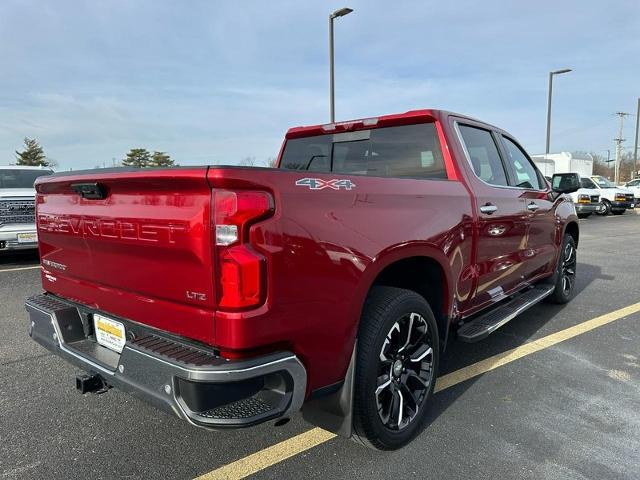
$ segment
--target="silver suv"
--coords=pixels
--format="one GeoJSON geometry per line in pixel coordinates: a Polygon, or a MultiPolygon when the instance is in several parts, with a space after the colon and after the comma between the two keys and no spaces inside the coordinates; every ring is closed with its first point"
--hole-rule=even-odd
{"type": "Polygon", "coordinates": [[[53,173],[51,169],[44,167],[14,166],[0,166],[0,251],[19,249],[37,248],[37,235],[35,223],[35,194],[34,183],[36,178],[43,175],[49,175],[53,173]]]}

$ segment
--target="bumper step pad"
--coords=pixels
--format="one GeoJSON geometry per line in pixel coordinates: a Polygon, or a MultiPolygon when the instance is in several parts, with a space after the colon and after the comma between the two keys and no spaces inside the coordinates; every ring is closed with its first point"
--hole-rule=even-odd
{"type": "Polygon", "coordinates": [[[458,329],[457,334],[458,338],[463,341],[469,343],[480,341],[499,328],[529,308],[538,303],[553,292],[554,287],[550,285],[539,285],[524,292],[515,295],[512,299],[507,301],[489,312],[482,315],[463,325],[458,329]]]}
{"type": "Polygon", "coordinates": [[[257,398],[248,398],[226,405],[222,406],[206,411],[197,413],[199,416],[211,419],[247,419],[264,415],[275,409],[272,406],[257,398]]]}

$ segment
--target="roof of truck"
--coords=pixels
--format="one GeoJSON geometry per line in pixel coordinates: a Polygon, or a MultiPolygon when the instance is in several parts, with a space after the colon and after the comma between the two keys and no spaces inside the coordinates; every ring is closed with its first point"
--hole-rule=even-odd
{"type": "Polygon", "coordinates": [[[421,121],[430,121],[443,119],[450,116],[454,116],[483,124],[492,127],[494,126],[485,122],[466,115],[456,113],[444,110],[432,109],[420,109],[400,113],[342,121],[332,123],[293,127],[288,130],[286,134],[286,138],[292,138],[318,135],[340,131],[356,130],[369,128],[417,123],[421,121]]]}

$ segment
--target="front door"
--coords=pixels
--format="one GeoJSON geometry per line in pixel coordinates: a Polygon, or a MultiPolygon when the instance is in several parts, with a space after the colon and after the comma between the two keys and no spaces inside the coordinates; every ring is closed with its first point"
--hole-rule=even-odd
{"type": "Polygon", "coordinates": [[[511,177],[511,182],[520,192],[520,197],[524,201],[528,219],[527,237],[525,255],[527,259],[525,273],[527,279],[533,278],[543,273],[547,273],[553,270],[557,253],[556,246],[556,224],[554,220],[554,210],[548,186],[524,150],[519,146],[515,140],[505,135],[500,134],[506,166],[511,177]]]}

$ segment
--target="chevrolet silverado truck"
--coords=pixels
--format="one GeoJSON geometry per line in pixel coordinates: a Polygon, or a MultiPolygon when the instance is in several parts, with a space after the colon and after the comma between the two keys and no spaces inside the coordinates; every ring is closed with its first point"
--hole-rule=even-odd
{"type": "Polygon", "coordinates": [[[34,183],[37,177],[53,173],[49,168],[40,167],[10,165],[12,166],[0,166],[0,252],[9,250],[26,249],[37,249],[37,237],[35,219],[35,194],[34,183]]]}
{"type": "Polygon", "coordinates": [[[300,410],[307,421],[378,449],[397,449],[421,432],[433,394],[440,356],[453,337],[466,342],[479,341],[542,299],[565,304],[574,294],[579,226],[574,204],[565,196],[579,187],[577,174],[555,175],[550,187],[513,135],[486,123],[442,110],[419,110],[398,114],[288,130],[275,168],[209,166],[138,170],[124,169],[61,173],[37,180],[37,219],[44,293],[27,299],[31,338],[86,372],[75,377],[81,393],[120,388],[199,427],[215,429],[244,427],[275,419],[283,420],[300,410]]]}
{"type": "Polygon", "coordinates": [[[624,187],[619,187],[604,177],[598,175],[594,175],[589,178],[584,178],[580,180],[583,187],[599,189],[602,209],[597,211],[597,214],[605,216],[612,213],[616,215],[624,214],[627,209],[635,209],[634,193],[630,190],[624,187]]]}

